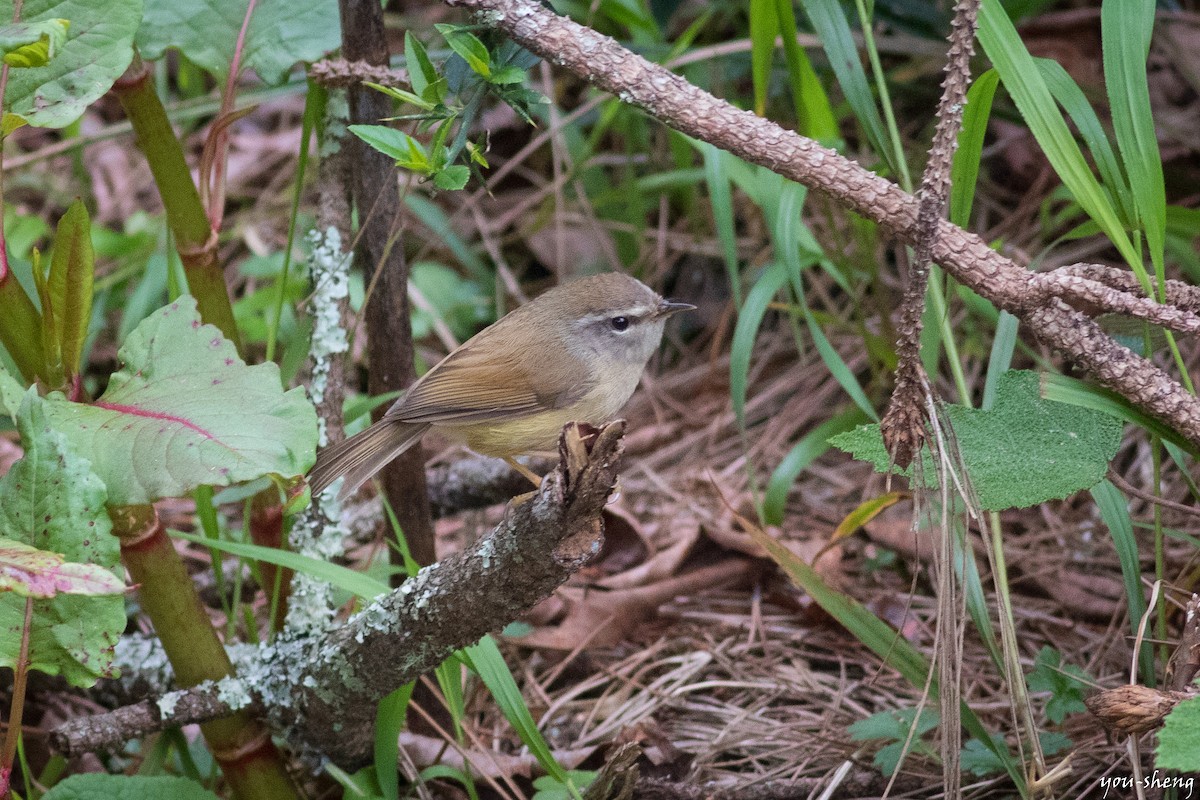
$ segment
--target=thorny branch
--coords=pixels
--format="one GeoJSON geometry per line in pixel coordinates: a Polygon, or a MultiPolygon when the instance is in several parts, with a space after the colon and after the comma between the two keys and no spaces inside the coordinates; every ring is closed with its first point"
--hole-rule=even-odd
{"type": "MultiPolygon", "coordinates": [[[[806,137],[722,101],[666,69],[627,50],[611,38],[555,14],[534,0],[445,0],[450,5],[477,12],[480,21],[498,29],[524,47],[643,110],[670,127],[803,184],[889,229],[902,242],[915,245],[921,236],[918,201],[892,183],[806,137]]],[[[1108,337],[1093,320],[1056,296],[1047,297],[1046,286],[1064,272],[1034,275],[988,247],[980,238],[941,219],[932,244],[931,258],[959,281],[1026,324],[1040,340],[1089,373],[1098,382],[1120,394],[1200,446],[1200,401],[1159,368],[1108,337]]]]}

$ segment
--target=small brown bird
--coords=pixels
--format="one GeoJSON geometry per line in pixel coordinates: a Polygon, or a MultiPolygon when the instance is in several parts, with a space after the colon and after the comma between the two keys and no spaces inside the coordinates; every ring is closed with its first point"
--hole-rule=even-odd
{"type": "Polygon", "coordinates": [[[339,477],[346,477],[338,498],[345,498],[386,464],[413,445],[432,427],[479,453],[504,458],[536,482],[537,478],[511,459],[516,455],[554,449],[563,426],[570,421],[600,423],[610,420],[630,398],[651,355],[660,344],[666,318],[695,306],[665,300],[638,280],[616,272],[584,278],[550,290],[507,315],[465,342],[416,381],[376,424],[343,442],[323,449],[308,477],[313,494],[319,494],[339,477]]]}

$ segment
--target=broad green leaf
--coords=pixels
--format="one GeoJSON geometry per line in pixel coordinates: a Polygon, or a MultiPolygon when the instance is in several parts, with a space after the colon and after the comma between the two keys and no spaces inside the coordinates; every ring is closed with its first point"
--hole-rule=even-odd
{"type": "MultiPolygon", "coordinates": [[[[336,0],[289,0],[257,3],[247,29],[241,63],[242,68],[252,69],[267,83],[274,85],[284,82],[290,69],[299,62],[313,62],[340,46],[340,25],[336,0]]],[[[147,0],[144,22],[137,35],[137,45],[145,58],[160,59],[168,48],[177,48],[193,62],[223,79],[228,75],[247,7],[246,0],[147,0]]]]}
{"type": "Polygon", "coordinates": [[[217,796],[196,782],[181,777],[137,775],[112,775],[97,773],[71,775],[42,796],[42,800],[161,800],[166,797],[172,800],[217,800],[217,796]]]}
{"type": "Polygon", "coordinates": [[[1200,448],[1182,436],[1173,428],[1150,416],[1116,393],[1104,388],[1091,385],[1080,380],[1057,374],[1043,375],[1042,386],[1042,396],[1048,400],[1101,411],[1123,421],[1136,425],[1195,457],[1200,457],[1200,448]]]}
{"type": "MultiPolygon", "coordinates": [[[[119,568],[119,547],[106,512],[106,489],[89,464],[47,420],[45,411],[51,402],[41,399],[32,388],[26,395],[17,418],[25,454],[0,481],[0,536],[45,551],[60,554],[67,561],[108,570],[119,568]]],[[[72,686],[91,687],[99,677],[111,677],[113,648],[126,623],[124,601],[120,596],[89,596],[63,594],[34,602],[29,654],[32,668],[50,674],[61,674],[72,686]]],[[[12,668],[19,653],[26,601],[12,592],[0,593],[0,665],[12,668]]]]}
{"type": "Polygon", "coordinates": [[[68,381],[79,372],[81,355],[91,319],[94,273],[94,255],[92,247],[90,219],[82,200],[76,199],[59,222],[55,238],[48,281],[49,297],[55,323],[58,327],[58,339],[61,355],[61,363],[68,381]]]}
{"type": "MultiPolygon", "coordinates": [[[[54,58],[43,66],[11,70],[4,99],[6,111],[21,117],[33,126],[61,128],[76,120],[88,106],[105,94],[130,64],[133,54],[133,38],[142,19],[142,0],[30,0],[22,4],[21,19],[24,24],[41,23],[53,20],[70,20],[66,38],[54,58]]],[[[13,3],[9,0],[0,3],[0,19],[12,20],[13,3]]]]}
{"type": "Polygon", "coordinates": [[[938,713],[929,708],[916,709],[909,708],[890,711],[882,711],[848,725],[847,731],[853,741],[887,740],[891,742],[876,752],[872,763],[886,776],[891,776],[909,751],[930,756],[934,754],[933,748],[921,738],[936,728],[940,721],[938,713]],[[911,730],[912,736],[911,743],[908,738],[911,730]]]}
{"type": "Polygon", "coordinates": [[[69,562],[59,553],[42,550],[20,542],[0,537],[0,592],[12,592],[18,596],[46,599],[62,594],[98,596],[124,593],[125,584],[109,570],[97,565],[69,562]]]}
{"type": "Polygon", "coordinates": [[[105,394],[91,406],[59,400],[47,403],[47,414],[56,429],[64,433],[104,480],[111,505],[146,503],[160,498],[185,496],[200,485],[225,486],[272,474],[286,478],[302,475],[315,460],[316,414],[301,388],[283,392],[277,365],[271,362],[248,367],[215,327],[201,323],[191,296],[183,296],[140,323],[117,353],[123,367],[111,377],[105,394]]]}
{"type": "Polygon", "coordinates": [[[528,72],[524,69],[514,65],[507,65],[494,69],[489,79],[492,84],[503,85],[522,83],[526,79],[528,72]]]}
{"type": "Polygon", "coordinates": [[[1156,751],[1155,767],[1166,770],[1177,770],[1192,773],[1200,762],[1200,696],[1180,702],[1166,718],[1163,727],[1158,733],[1158,745],[1156,751]]]}
{"type": "MultiPolygon", "coordinates": [[[[1047,500],[1064,498],[1080,490],[1090,488],[1102,480],[1121,440],[1121,423],[1106,413],[1046,400],[1040,394],[1039,374],[1029,371],[1011,371],[999,383],[995,405],[987,411],[953,405],[943,408],[953,434],[952,439],[983,509],[990,510],[1032,506],[1047,500]]],[[[886,472],[891,462],[876,424],[834,437],[830,442],[861,460],[872,462],[878,472],[886,472]]],[[[927,448],[922,450],[925,480],[936,481],[936,472],[927,448]]]]}
{"type": "Polygon", "coordinates": [[[44,66],[55,57],[65,43],[70,24],[69,20],[52,18],[33,23],[16,23],[0,26],[0,52],[3,56],[4,63],[14,68],[28,68],[44,66]]]}
{"type": "Polygon", "coordinates": [[[487,48],[480,39],[473,34],[457,25],[438,23],[434,27],[443,35],[451,49],[465,61],[472,71],[488,80],[492,77],[491,58],[487,48]]]}

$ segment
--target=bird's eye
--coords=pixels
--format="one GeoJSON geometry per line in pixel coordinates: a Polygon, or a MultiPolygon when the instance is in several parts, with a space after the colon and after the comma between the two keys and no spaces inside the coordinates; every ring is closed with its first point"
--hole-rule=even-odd
{"type": "Polygon", "coordinates": [[[616,331],[620,332],[624,331],[629,327],[630,321],[626,316],[616,316],[611,319],[610,322],[611,327],[616,331]]]}

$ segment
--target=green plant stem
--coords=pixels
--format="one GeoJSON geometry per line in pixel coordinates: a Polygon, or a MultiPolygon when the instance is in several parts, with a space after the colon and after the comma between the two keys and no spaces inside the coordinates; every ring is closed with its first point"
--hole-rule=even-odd
{"type": "Polygon", "coordinates": [[[998,512],[990,510],[984,527],[988,534],[997,602],[997,608],[1007,682],[1011,693],[1013,714],[1020,718],[1017,729],[1024,728],[1027,733],[1039,775],[1046,775],[1046,763],[1038,735],[1025,680],[1020,663],[1020,650],[1017,637],[1008,577],[1002,542],[1002,529],[998,512]]]}
{"type": "Polygon", "coordinates": [[[864,45],[872,70],[872,75],[875,81],[893,150],[893,157],[900,173],[898,177],[901,186],[908,193],[912,193],[912,181],[904,154],[903,147],[891,102],[886,79],[875,41],[870,17],[871,13],[866,6],[864,0],[854,0],[860,20],[860,25],[864,39],[864,45]]]}
{"type": "Polygon", "coordinates": [[[0,763],[0,771],[11,779],[11,772],[20,738],[29,664],[28,652],[33,611],[33,597],[26,597],[24,617],[19,654],[13,670],[14,674],[11,705],[0,763]]]}
{"type": "Polygon", "coordinates": [[[202,320],[215,326],[242,351],[242,347],[222,269],[218,260],[216,232],[212,228],[193,180],[181,146],[159,97],[155,91],[149,66],[135,55],[133,63],[113,87],[134,129],[138,143],[146,157],[161,197],[188,281],[189,291],[196,298],[202,320]]]}
{"type": "MultiPolygon", "coordinates": [[[[1165,581],[1165,537],[1162,521],[1162,505],[1152,502],[1153,516],[1155,575],[1157,581],[1165,581]]],[[[1167,621],[1167,602],[1158,602],[1157,609],[1155,631],[1156,637],[1159,642],[1159,656],[1162,664],[1166,665],[1171,657],[1170,647],[1166,644],[1169,640],[1167,621]]],[[[1163,453],[1162,439],[1154,435],[1151,439],[1152,474],[1153,492],[1157,497],[1162,497],[1162,475],[1163,453]]]]}
{"type": "MultiPolygon", "coordinates": [[[[141,607],[151,620],[175,672],[175,684],[189,688],[207,680],[217,681],[233,674],[232,664],[215,632],[180,557],[170,541],[152,505],[137,505],[109,509],[114,532],[121,541],[122,559],[138,592],[141,607]]],[[[284,767],[283,759],[271,740],[269,730],[243,710],[231,716],[202,724],[201,730],[235,795],[243,800],[263,798],[286,800],[299,797],[284,767]]]]}
{"type": "Polygon", "coordinates": [[[971,395],[967,385],[948,312],[947,302],[942,280],[943,274],[941,269],[935,265],[931,265],[931,271],[929,283],[929,297],[942,330],[941,341],[946,351],[947,360],[959,397],[959,402],[967,406],[971,406],[971,395]]]}

